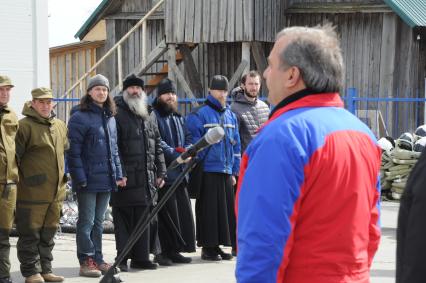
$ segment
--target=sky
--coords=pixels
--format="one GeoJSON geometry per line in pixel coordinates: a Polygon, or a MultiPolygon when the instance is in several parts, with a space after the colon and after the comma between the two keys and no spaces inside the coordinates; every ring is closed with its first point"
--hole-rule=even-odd
{"type": "Polygon", "coordinates": [[[48,0],[48,12],[49,16],[48,20],[49,28],[49,47],[63,45],[79,41],[80,40],[74,38],[74,36],[80,28],[90,16],[97,7],[103,0],[75,0],[71,1],[67,0],[48,0]]]}

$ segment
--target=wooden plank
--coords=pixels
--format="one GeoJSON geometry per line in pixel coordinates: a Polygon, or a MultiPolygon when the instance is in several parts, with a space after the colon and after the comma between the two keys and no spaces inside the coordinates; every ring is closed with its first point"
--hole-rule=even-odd
{"type": "Polygon", "coordinates": [[[393,90],[394,83],[395,61],[396,44],[397,26],[397,19],[395,14],[383,14],[383,28],[381,38],[381,52],[380,68],[379,91],[380,95],[390,94],[393,90]],[[390,48],[393,46],[395,48],[390,48]]]}
{"type": "Polygon", "coordinates": [[[243,0],[235,0],[235,37],[234,35],[235,41],[242,41],[244,37],[243,36],[243,20],[242,16],[243,6],[243,0]]]}
{"type": "Polygon", "coordinates": [[[183,55],[183,59],[185,68],[185,71],[187,75],[189,84],[194,93],[196,97],[202,97],[202,89],[203,89],[199,73],[197,69],[190,50],[187,45],[180,45],[179,48],[183,55]]]}
{"type": "Polygon", "coordinates": [[[176,1],[166,1],[165,4],[166,13],[165,14],[165,31],[167,44],[169,42],[176,42],[176,40],[174,32],[174,23],[175,17],[174,10],[175,12],[174,6],[174,2],[176,1]]]}
{"type": "Polygon", "coordinates": [[[248,73],[250,68],[250,43],[248,42],[242,42],[241,45],[242,50],[241,51],[241,55],[242,61],[246,61],[248,63],[246,67],[247,68],[243,70],[243,74],[248,73]]]}
{"type": "Polygon", "coordinates": [[[168,78],[173,81],[176,81],[173,66],[176,65],[176,45],[174,44],[168,44],[168,48],[167,57],[169,67],[168,78]]]}
{"type": "MultiPolygon", "coordinates": [[[[195,5],[194,0],[186,0],[187,8],[186,12],[185,27],[185,34],[184,41],[187,42],[194,42],[194,30],[195,10],[195,5]]],[[[198,3],[201,0],[197,0],[198,3]]]]}
{"type": "Polygon", "coordinates": [[[236,23],[235,14],[235,0],[228,0],[227,3],[227,20],[225,40],[228,42],[233,42],[235,39],[235,21],[236,23]]]}
{"type": "MultiPolygon", "coordinates": [[[[77,77],[79,78],[83,76],[85,73],[85,57],[86,49],[79,51],[78,60],[78,73],[77,77]]],[[[86,88],[86,82],[84,81],[82,81],[81,86],[81,91],[79,97],[80,98],[85,94],[86,88]]]]}
{"type": "Polygon", "coordinates": [[[209,86],[209,70],[208,61],[209,63],[208,56],[208,46],[207,44],[203,44],[203,58],[202,65],[204,68],[204,76],[203,74],[204,82],[204,92],[205,96],[207,94],[207,90],[209,86]]]}
{"type": "Polygon", "coordinates": [[[199,0],[192,0],[195,2],[194,5],[194,12],[195,18],[194,16],[193,33],[193,41],[191,42],[198,43],[201,41],[201,37],[202,27],[203,22],[201,18],[202,12],[203,14],[202,8],[203,10],[203,1],[199,0]]]}
{"type": "Polygon", "coordinates": [[[60,97],[58,80],[58,57],[56,56],[52,56],[50,59],[50,75],[51,87],[55,98],[56,97],[60,97]]]}
{"type": "Polygon", "coordinates": [[[249,65],[249,63],[243,59],[235,72],[229,82],[229,87],[228,91],[232,90],[236,84],[240,79],[244,71],[249,65]]]}
{"type": "Polygon", "coordinates": [[[211,15],[209,11],[210,11],[210,0],[202,0],[203,2],[202,13],[203,11],[202,26],[202,31],[201,38],[201,42],[209,42],[210,34],[210,17],[211,15]]]}
{"type": "Polygon", "coordinates": [[[263,73],[267,67],[268,64],[265,56],[264,49],[261,43],[259,42],[252,42],[251,45],[252,54],[256,64],[257,69],[260,74],[264,74],[263,73]]]}
{"type": "Polygon", "coordinates": [[[255,1],[255,22],[254,26],[255,32],[255,39],[256,41],[260,41],[261,39],[261,35],[263,31],[263,1],[255,1]]]}
{"type": "MultiPolygon", "coordinates": [[[[253,14],[252,16],[253,9],[252,4],[253,6],[253,0],[244,0],[243,3],[243,16],[242,14],[243,20],[243,41],[252,41],[253,39],[253,29],[252,31],[253,23],[253,14]]],[[[271,15],[269,13],[269,19],[271,15]]]]}
{"type": "Polygon", "coordinates": [[[212,0],[214,1],[210,1],[210,35],[209,42],[218,42],[219,22],[224,19],[219,19],[219,3],[218,5],[219,0],[212,0]]]}
{"type": "Polygon", "coordinates": [[[228,0],[219,0],[218,3],[219,4],[218,11],[219,9],[218,16],[218,27],[217,31],[218,33],[216,38],[216,42],[221,42],[225,41],[226,28],[230,23],[231,19],[226,16],[228,16],[227,9],[228,8],[227,4],[228,0]]]}
{"type": "MultiPolygon", "coordinates": [[[[135,59],[135,33],[132,33],[129,37],[126,43],[126,47],[127,54],[123,54],[126,55],[122,57],[123,61],[122,63],[123,67],[126,66],[122,70],[122,75],[128,74],[130,70],[134,68],[136,64],[135,59]]],[[[128,22],[127,24],[127,28],[126,32],[133,26],[133,22],[128,22]]]]}
{"type": "MultiPolygon", "coordinates": [[[[107,36],[106,43],[106,50],[109,50],[115,45],[116,41],[116,22],[113,20],[106,20],[106,32],[107,36]]],[[[115,56],[111,56],[105,60],[105,66],[108,66],[108,68],[105,68],[105,73],[104,75],[109,79],[110,85],[116,85],[115,82],[116,82],[115,78],[116,68],[116,58],[115,56]]],[[[89,77],[90,77],[94,74],[90,74],[89,77]]]]}
{"type": "Polygon", "coordinates": [[[186,1],[184,0],[179,0],[180,4],[178,8],[177,7],[178,13],[178,19],[176,20],[176,24],[175,29],[177,29],[176,34],[177,34],[177,38],[176,43],[180,43],[184,42],[185,36],[185,23],[186,5],[186,1]]]}

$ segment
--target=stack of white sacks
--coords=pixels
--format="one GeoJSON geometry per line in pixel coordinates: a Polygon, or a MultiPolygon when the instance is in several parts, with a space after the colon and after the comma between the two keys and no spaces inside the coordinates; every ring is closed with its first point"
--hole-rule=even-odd
{"type": "Polygon", "coordinates": [[[381,174],[380,172],[382,195],[390,199],[399,199],[403,192],[407,182],[409,174],[420,156],[421,153],[426,146],[426,125],[422,125],[416,129],[415,133],[413,134],[407,132],[401,135],[398,139],[393,142],[391,138],[381,138],[378,142],[383,151],[382,157],[381,174]]]}

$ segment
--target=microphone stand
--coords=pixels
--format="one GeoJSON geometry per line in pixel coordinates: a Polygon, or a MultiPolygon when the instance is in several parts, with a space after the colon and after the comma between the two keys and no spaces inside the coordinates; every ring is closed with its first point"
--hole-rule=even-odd
{"type": "Polygon", "coordinates": [[[150,205],[143,213],[135,228],[129,237],[127,243],[121,252],[117,257],[115,261],[111,267],[103,277],[100,281],[100,283],[114,283],[123,282],[120,277],[117,268],[118,264],[122,261],[135,244],[146,229],[152,220],[159,211],[165,204],[175,191],[182,182],[187,174],[192,170],[196,162],[196,158],[192,158],[186,165],[183,170],[178,176],[171,186],[164,195],[154,208],[150,214],[150,205]]]}

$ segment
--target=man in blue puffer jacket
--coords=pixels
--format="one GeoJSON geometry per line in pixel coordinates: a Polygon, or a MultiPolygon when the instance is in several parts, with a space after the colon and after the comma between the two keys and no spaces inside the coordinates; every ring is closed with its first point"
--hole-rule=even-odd
{"type": "Polygon", "coordinates": [[[77,248],[77,254],[80,264],[80,276],[93,277],[98,277],[109,269],[110,265],[104,262],[102,252],[102,238],[104,214],[108,206],[111,190],[117,190],[117,186],[126,186],[126,178],[122,176],[122,170],[118,152],[116,120],[113,116],[116,112],[115,104],[109,93],[109,82],[103,75],[97,75],[89,80],[87,94],[82,97],[79,107],[74,109],[68,124],[69,133],[70,149],[67,154],[67,159],[72,181],[73,188],[77,193],[79,215],[76,234],[77,248]]]}
{"type": "Polygon", "coordinates": [[[200,189],[200,195],[196,202],[196,229],[197,245],[202,247],[202,259],[214,261],[232,259],[232,255],[221,250],[219,245],[235,247],[235,228],[234,197],[233,187],[236,182],[235,176],[238,176],[241,154],[241,149],[237,118],[226,104],[228,81],[224,76],[217,75],[213,77],[205,104],[188,115],[186,124],[192,136],[192,143],[196,143],[206,133],[209,128],[220,126],[224,128],[225,135],[222,141],[213,145],[199,153],[198,158],[203,161],[204,171],[202,185],[200,189]]]}

